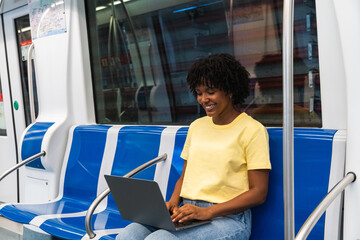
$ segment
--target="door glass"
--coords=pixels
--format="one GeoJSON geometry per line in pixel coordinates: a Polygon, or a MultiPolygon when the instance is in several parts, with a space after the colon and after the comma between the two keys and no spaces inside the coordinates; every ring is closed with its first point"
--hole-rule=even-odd
{"type": "MultiPolygon", "coordinates": [[[[188,69],[196,59],[217,53],[228,53],[234,55],[250,73],[251,81],[251,94],[240,108],[267,126],[282,126],[282,24],[283,1],[239,0],[180,0],[176,1],[162,0],[100,0],[90,0],[86,2],[88,28],[97,122],[102,123],[164,124],[187,124],[205,113],[187,88],[186,79],[188,69]]],[[[317,30],[315,0],[295,1],[294,32],[294,100],[295,126],[308,127],[321,127],[320,81],[317,42],[317,30]]]]}
{"type": "MultiPolygon", "coordinates": [[[[27,65],[28,57],[28,50],[32,42],[30,25],[29,16],[27,15],[16,19],[15,18],[15,23],[17,35],[17,40],[18,52],[20,61],[21,81],[23,95],[25,116],[26,122],[27,127],[31,122],[30,107],[29,100],[28,77],[27,65]]],[[[36,87],[35,71],[33,67],[33,71],[32,72],[34,97],[35,111],[36,118],[38,114],[38,103],[36,87]]]]}
{"type": "Polygon", "coordinates": [[[1,85],[1,79],[0,81],[0,136],[2,136],[6,135],[6,128],[5,121],[4,108],[3,95],[1,85]]]}

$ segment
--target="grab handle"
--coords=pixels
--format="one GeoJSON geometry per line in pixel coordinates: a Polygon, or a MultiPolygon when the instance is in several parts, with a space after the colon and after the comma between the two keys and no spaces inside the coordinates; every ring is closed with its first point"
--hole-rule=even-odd
{"type": "Polygon", "coordinates": [[[0,181],[8,175],[14,171],[18,169],[24,165],[25,165],[32,162],[33,161],[43,156],[45,156],[46,152],[44,151],[41,152],[32,156],[17,164],[5,172],[0,176],[0,181]]]}
{"type": "MultiPolygon", "coordinates": [[[[96,235],[94,232],[91,224],[92,220],[92,216],[96,208],[103,199],[110,193],[110,189],[108,188],[100,194],[93,202],[90,206],[86,214],[85,223],[86,232],[90,239],[93,239],[96,235]]],[[[123,176],[129,178],[142,171],[158,163],[167,159],[167,155],[165,152],[165,154],[158,156],[158,157],[151,160],[136,168],[123,176]]]]}
{"type": "Polygon", "coordinates": [[[28,85],[29,97],[30,113],[31,119],[31,123],[35,122],[35,108],[34,97],[33,78],[32,58],[32,54],[34,49],[34,44],[32,43],[29,48],[28,51],[27,65],[28,79],[28,85]]]}

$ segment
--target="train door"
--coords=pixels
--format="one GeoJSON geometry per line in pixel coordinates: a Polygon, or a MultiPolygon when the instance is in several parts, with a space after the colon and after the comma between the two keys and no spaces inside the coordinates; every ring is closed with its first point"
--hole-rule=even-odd
{"type": "MultiPolygon", "coordinates": [[[[7,60],[7,66],[1,66],[1,71],[5,73],[0,76],[7,75],[7,79],[1,79],[4,87],[2,96],[4,108],[4,116],[7,116],[3,133],[6,137],[1,140],[0,147],[8,147],[4,152],[0,151],[0,158],[3,162],[1,164],[1,170],[4,171],[3,166],[8,167],[15,164],[20,160],[20,141],[25,128],[31,124],[28,82],[27,66],[28,50],[31,44],[31,31],[27,5],[3,14],[3,47],[2,58],[7,60]]],[[[35,108],[35,116],[38,112],[35,78],[35,71],[33,71],[34,90],[35,108]]],[[[10,189],[19,189],[13,184],[17,184],[17,180],[13,179],[11,182],[6,184],[10,186],[10,189]]],[[[8,201],[10,197],[5,197],[1,200],[4,191],[1,191],[0,197],[0,201],[8,201]]],[[[18,190],[14,193],[17,199],[18,190]]],[[[5,182],[0,184],[5,186],[5,182]]],[[[14,196],[10,199],[14,201],[14,196]]]]}

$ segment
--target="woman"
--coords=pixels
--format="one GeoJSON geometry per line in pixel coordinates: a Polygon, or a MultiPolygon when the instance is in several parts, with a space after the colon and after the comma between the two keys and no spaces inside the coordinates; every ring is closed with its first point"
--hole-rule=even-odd
{"type": "Polygon", "coordinates": [[[175,232],[171,232],[135,223],[131,224],[122,230],[116,240],[125,239],[193,239],[234,239],[238,240],[249,239],[251,231],[251,215],[250,208],[264,202],[266,198],[268,187],[268,176],[271,165],[269,160],[268,137],[266,129],[258,122],[247,115],[238,111],[236,105],[241,104],[249,94],[249,74],[234,57],[228,54],[216,54],[206,58],[198,60],[193,64],[188,74],[187,81],[198,102],[204,109],[207,116],[197,119],[190,125],[186,141],[181,156],[185,160],[182,173],[167,206],[172,213],[173,222],[183,222],[194,219],[201,220],[212,219],[211,223],[175,232]]]}

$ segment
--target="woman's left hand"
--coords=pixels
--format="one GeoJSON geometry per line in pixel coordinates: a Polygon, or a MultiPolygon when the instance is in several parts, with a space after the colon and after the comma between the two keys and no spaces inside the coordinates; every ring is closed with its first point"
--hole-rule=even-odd
{"type": "Polygon", "coordinates": [[[195,219],[200,220],[206,220],[211,218],[211,212],[209,208],[198,207],[191,204],[186,204],[181,207],[176,209],[173,213],[171,217],[172,217],[173,222],[183,222],[195,219]]]}

